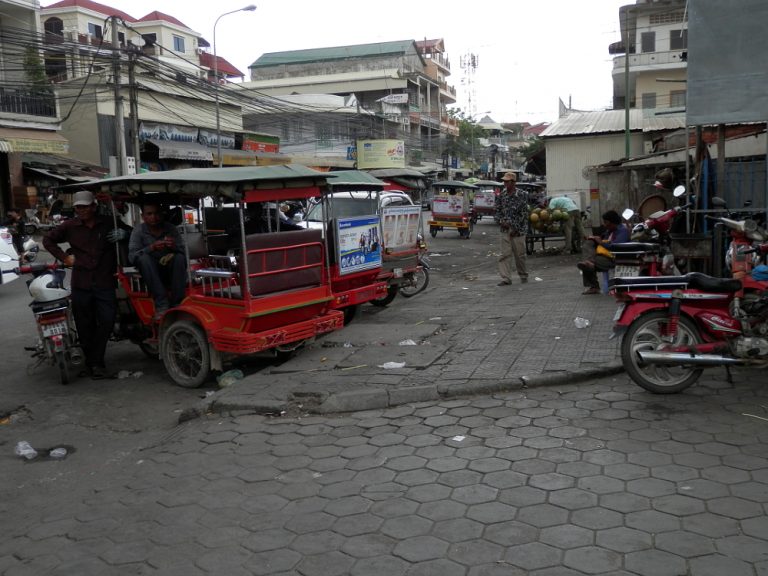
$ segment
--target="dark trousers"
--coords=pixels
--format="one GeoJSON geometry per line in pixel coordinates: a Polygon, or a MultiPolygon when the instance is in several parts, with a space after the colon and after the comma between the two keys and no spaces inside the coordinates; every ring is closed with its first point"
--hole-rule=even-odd
{"type": "Polygon", "coordinates": [[[104,289],[83,289],[73,288],[71,297],[73,313],[80,344],[84,354],[86,366],[91,367],[105,367],[104,359],[108,340],[113,329],[116,313],[116,297],[114,288],[104,289]]]}
{"type": "Polygon", "coordinates": [[[185,258],[179,254],[175,254],[171,261],[165,266],[161,265],[158,259],[149,254],[143,254],[136,260],[136,264],[155,302],[156,307],[166,308],[176,306],[184,299],[186,288],[186,267],[185,258]],[[170,303],[168,296],[168,289],[170,289],[170,303]]]}

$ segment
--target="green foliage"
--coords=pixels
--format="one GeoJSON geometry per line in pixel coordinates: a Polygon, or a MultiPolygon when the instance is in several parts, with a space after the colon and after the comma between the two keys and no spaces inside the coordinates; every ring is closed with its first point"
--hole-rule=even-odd
{"type": "Polygon", "coordinates": [[[25,52],[24,59],[24,70],[32,93],[37,94],[51,94],[52,90],[48,79],[46,75],[44,66],[40,57],[38,50],[33,47],[28,47],[25,52]]]}

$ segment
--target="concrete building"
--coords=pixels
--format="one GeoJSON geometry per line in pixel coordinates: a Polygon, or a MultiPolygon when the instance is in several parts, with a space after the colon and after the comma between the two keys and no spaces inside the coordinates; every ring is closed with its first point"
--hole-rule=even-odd
{"type": "MultiPolygon", "coordinates": [[[[449,85],[450,63],[445,53],[442,39],[421,41],[406,40],[390,42],[268,53],[262,55],[250,67],[251,81],[244,83],[244,87],[277,97],[294,94],[326,94],[356,99],[357,105],[364,114],[373,112],[379,120],[379,132],[368,137],[401,139],[406,142],[409,163],[419,165],[422,161],[442,162],[441,154],[443,139],[458,133],[458,122],[448,116],[447,106],[456,102],[456,90],[449,85]]],[[[355,126],[350,132],[338,134],[340,140],[346,140],[351,146],[360,135],[355,126]]]]}
{"type": "Polygon", "coordinates": [[[68,150],[67,140],[59,134],[60,118],[56,97],[45,78],[42,61],[34,48],[40,37],[38,16],[39,4],[38,0],[1,0],[0,5],[0,91],[0,212],[3,216],[9,207],[30,208],[37,203],[36,191],[25,186],[22,168],[22,154],[28,152],[42,152],[66,154],[68,150]]]}

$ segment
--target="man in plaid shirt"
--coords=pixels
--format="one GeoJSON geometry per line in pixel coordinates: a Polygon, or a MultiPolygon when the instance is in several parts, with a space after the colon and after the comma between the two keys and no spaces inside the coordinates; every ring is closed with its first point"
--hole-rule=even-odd
{"type": "Polygon", "coordinates": [[[510,258],[514,258],[517,273],[522,283],[528,283],[528,273],[526,267],[526,257],[525,238],[528,227],[528,199],[526,194],[516,190],[517,173],[509,171],[501,178],[506,188],[496,197],[495,204],[496,218],[500,225],[501,237],[501,251],[498,261],[498,270],[502,279],[499,286],[512,284],[510,258]]]}

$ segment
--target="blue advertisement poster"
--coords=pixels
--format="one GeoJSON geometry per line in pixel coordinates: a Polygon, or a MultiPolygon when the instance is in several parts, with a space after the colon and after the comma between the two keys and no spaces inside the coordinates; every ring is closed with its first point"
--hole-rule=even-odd
{"type": "Polygon", "coordinates": [[[382,259],[382,250],[380,224],[380,219],[378,215],[343,218],[339,218],[337,222],[338,258],[340,275],[381,267],[382,259]]]}

